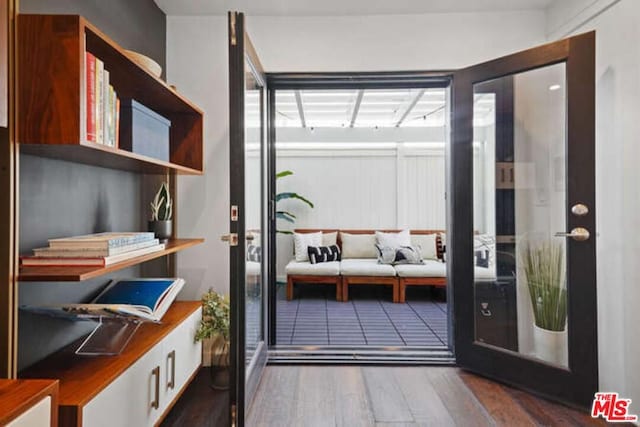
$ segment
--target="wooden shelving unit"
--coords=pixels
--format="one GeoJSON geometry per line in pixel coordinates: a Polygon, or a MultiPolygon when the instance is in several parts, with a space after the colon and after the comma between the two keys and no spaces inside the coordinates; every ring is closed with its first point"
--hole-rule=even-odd
{"type": "Polygon", "coordinates": [[[161,174],[173,171],[180,174],[203,174],[203,114],[200,109],[165,83],[131,60],[120,46],[82,17],[75,15],[18,15],[19,34],[18,63],[20,77],[18,85],[18,140],[21,152],[111,168],[161,174]],[[171,121],[170,140],[170,161],[166,162],[120,149],[88,142],[86,138],[86,117],[85,52],[90,52],[103,61],[110,74],[110,81],[121,99],[134,99],[171,121]]]}
{"type": "Polygon", "coordinates": [[[50,266],[36,267],[21,267],[18,280],[27,282],[30,281],[81,281],[97,277],[133,266],[154,259],[183,250],[204,242],[204,239],[175,239],[168,242],[164,250],[129,259],[124,261],[103,267],[88,267],[84,266],[66,267],[54,267],[50,266]]]}

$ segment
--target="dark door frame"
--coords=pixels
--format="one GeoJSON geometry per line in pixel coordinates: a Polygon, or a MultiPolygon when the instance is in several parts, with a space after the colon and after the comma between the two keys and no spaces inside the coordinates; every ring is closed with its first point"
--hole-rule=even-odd
{"type": "Polygon", "coordinates": [[[453,284],[454,310],[456,314],[455,350],[457,363],[462,367],[490,377],[572,405],[588,407],[593,399],[598,386],[596,273],[595,170],[595,33],[591,32],[517,53],[458,71],[454,73],[453,104],[457,111],[453,119],[453,136],[449,149],[449,170],[455,170],[456,174],[449,174],[448,188],[449,202],[447,230],[448,246],[448,276],[453,284]],[[567,173],[566,230],[582,226],[591,232],[592,238],[585,242],[575,242],[569,239],[567,244],[568,322],[569,370],[523,358],[519,353],[499,350],[475,340],[473,248],[471,237],[474,231],[473,218],[473,84],[559,63],[566,63],[567,107],[567,135],[566,168],[567,173]],[[589,207],[590,213],[583,217],[571,216],[571,205],[583,203],[589,207]]]}
{"type": "MultiPolygon", "coordinates": [[[[314,73],[267,73],[268,110],[270,115],[268,147],[269,159],[269,190],[268,199],[270,203],[269,241],[270,247],[274,249],[274,254],[269,264],[269,276],[273,282],[268,282],[269,348],[276,346],[276,325],[277,319],[276,304],[276,259],[275,255],[276,239],[275,197],[276,193],[276,146],[275,111],[276,91],[281,90],[298,90],[321,89],[327,90],[344,89],[397,89],[420,88],[451,88],[453,71],[441,71],[373,72],[336,72],[314,73]]],[[[296,357],[287,360],[318,362],[317,355],[324,362],[332,361],[337,362],[353,361],[352,357],[353,351],[345,357],[338,353],[324,354],[299,348],[293,351],[296,357]]],[[[449,349],[453,350],[453,329],[452,300],[454,295],[449,285],[446,289],[448,303],[449,349]]],[[[393,361],[393,363],[424,363],[425,359],[413,351],[411,354],[393,361]]],[[[372,359],[383,362],[383,358],[374,355],[390,351],[383,348],[372,349],[372,359]]],[[[439,358],[446,362],[451,356],[438,354],[431,362],[438,363],[439,358]]],[[[362,360],[367,359],[364,351],[362,360]]]]}

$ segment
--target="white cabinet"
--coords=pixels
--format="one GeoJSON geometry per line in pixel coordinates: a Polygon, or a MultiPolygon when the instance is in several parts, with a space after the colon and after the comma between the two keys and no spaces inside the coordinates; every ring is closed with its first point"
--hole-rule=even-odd
{"type": "Polygon", "coordinates": [[[47,427],[51,426],[52,400],[50,396],[46,396],[36,404],[16,418],[7,424],[7,427],[47,427]]]}
{"type": "Polygon", "coordinates": [[[195,331],[201,319],[201,308],[194,312],[116,379],[84,406],[82,412],[82,425],[87,427],[128,426],[136,427],[153,426],[169,408],[182,389],[201,364],[201,343],[194,343],[195,331]]]}

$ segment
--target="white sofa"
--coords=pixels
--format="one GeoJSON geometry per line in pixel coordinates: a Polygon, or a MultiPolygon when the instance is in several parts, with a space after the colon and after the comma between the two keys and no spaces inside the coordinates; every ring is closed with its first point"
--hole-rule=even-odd
{"type": "MultiPolygon", "coordinates": [[[[291,300],[294,296],[294,288],[297,283],[317,284],[318,283],[336,285],[336,301],[348,301],[348,292],[350,286],[359,284],[392,286],[393,292],[393,301],[400,303],[405,302],[406,287],[416,285],[442,287],[446,287],[446,264],[440,260],[430,259],[423,260],[423,264],[407,264],[391,265],[378,263],[376,252],[374,248],[370,251],[363,251],[350,254],[343,251],[343,261],[337,261],[313,264],[306,262],[292,261],[286,266],[287,282],[287,299],[291,300]],[[350,256],[355,254],[363,256],[356,258],[350,256]]],[[[495,267],[475,267],[475,276],[477,280],[496,280],[495,267]]],[[[306,230],[296,230],[296,233],[310,233],[320,231],[324,233],[332,233],[338,231],[345,233],[359,235],[374,235],[374,230],[306,230]]],[[[411,237],[430,235],[442,233],[438,230],[411,230],[411,237]]],[[[342,234],[339,233],[337,243],[343,250],[342,234]]],[[[393,232],[397,230],[385,231],[393,232]]]]}

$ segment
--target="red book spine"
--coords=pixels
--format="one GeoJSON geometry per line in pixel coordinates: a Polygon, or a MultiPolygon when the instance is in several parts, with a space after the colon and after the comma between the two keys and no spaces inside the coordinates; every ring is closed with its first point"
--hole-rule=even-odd
{"type": "Polygon", "coordinates": [[[86,140],[92,142],[97,142],[96,133],[96,110],[95,106],[96,100],[96,83],[95,79],[96,73],[96,59],[94,55],[88,52],[86,52],[86,106],[86,140]]]}

